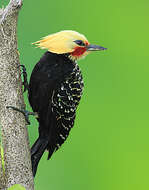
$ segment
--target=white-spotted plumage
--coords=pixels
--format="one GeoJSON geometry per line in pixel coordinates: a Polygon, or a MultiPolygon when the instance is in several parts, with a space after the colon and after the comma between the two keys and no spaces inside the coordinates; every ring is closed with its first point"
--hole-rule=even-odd
{"type": "MultiPolygon", "coordinates": [[[[60,147],[66,139],[68,135],[71,128],[73,127],[76,114],[76,110],[80,100],[82,94],[84,83],[83,85],[82,75],[78,65],[75,62],[75,66],[72,72],[60,85],[57,90],[55,90],[54,94],[52,97],[52,109],[58,121],[58,125],[57,126],[59,131],[59,135],[57,144],[59,144],[60,147]]],[[[59,148],[57,145],[57,150],[59,148]]]]}

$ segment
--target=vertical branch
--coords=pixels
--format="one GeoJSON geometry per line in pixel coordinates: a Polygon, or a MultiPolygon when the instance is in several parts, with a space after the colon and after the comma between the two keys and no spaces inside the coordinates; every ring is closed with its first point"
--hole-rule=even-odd
{"type": "Polygon", "coordinates": [[[21,109],[25,106],[22,94],[21,76],[19,66],[19,57],[17,45],[17,40],[16,33],[18,13],[20,9],[22,4],[22,0],[10,0],[10,2],[4,10],[0,9],[0,121],[2,144],[4,150],[5,172],[5,177],[0,176],[1,180],[0,185],[0,189],[4,189],[1,186],[4,185],[6,189],[11,186],[15,184],[20,184],[28,190],[33,190],[34,188],[32,172],[31,167],[30,150],[29,145],[28,134],[27,129],[25,125],[25,120],[22,114],[11,109],[7,109],[6,106],[13,106],[21,109]]]}

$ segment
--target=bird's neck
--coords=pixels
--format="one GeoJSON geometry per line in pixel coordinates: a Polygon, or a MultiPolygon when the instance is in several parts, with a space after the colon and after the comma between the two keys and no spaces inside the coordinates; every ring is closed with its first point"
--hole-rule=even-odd
{"type": "Polygon", "coordinates": [[[67,63],[70,64],[68,63],[77,64],[77,59],[74,57],[73,57],[71,53],[59,54],[53,53],[49,51],[47,52],[50,56],[52,56],[50,55],[55,56],[59,58],[65,60],[63,61],[67,63]]]}

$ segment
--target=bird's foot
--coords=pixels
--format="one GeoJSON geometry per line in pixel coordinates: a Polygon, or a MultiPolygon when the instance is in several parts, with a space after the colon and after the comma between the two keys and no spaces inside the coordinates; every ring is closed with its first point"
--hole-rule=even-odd
{"type": "Polygon", "coordinates": [[[22,92],[24,92],[29,89],[29,85],[27,80],[27,76],[26,67],[24,65],[20,65],[18,66],[23,68],[22,69],[21,75],[23,75],[23,82],[22,83],[24,87],[24,91],[22,92]]]}
{"type": "Polygon", "coordinates": [[[27,123],[27,125],[30,125],[29,116],[32,115],[36,117],[37,118],[38,118],[38,114],[35,112],[31,112],[24,109],[20,109],[12,106],[8,106],[5,108],[10,108],[23,114],[27,123]]]}

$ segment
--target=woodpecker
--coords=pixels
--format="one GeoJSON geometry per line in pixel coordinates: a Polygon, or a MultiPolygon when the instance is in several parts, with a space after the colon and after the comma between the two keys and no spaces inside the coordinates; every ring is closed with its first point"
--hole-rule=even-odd
{"type": "Polygon", "coordinates": [[[48,160],[52,155],[52,154],[58,150],[67,138],[72,127],[73,127],[76,115],[76,110],[80,101],[82,94],[84,85],[81,71],[77,63],[80,58],[84,57],[92,51],[96,51],[105,50],[106,48],[96,45],[91,45],[85,36],[77,32],[69,30],[65,30],[54,34],[49,35],[45,37],[39,41],[35,42],[34,44],[43,49],[47,49],[47,50],[35,66],[32,72],[30,79],[28,90],[28,96],[30,104],[34,112],[36,112],[38,115],[37,119],[39,123],[39,137],[33,145],[31,149],[31,156],[33,175],[35,176],[37,169],[38,164],[43,154],[47,149],[48,153],[48,160]]]}

